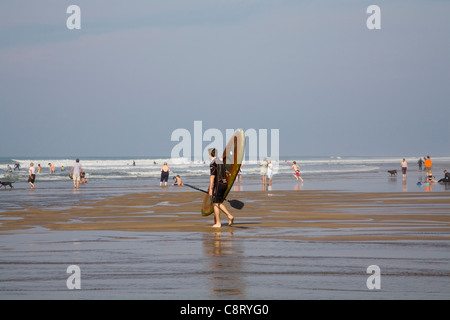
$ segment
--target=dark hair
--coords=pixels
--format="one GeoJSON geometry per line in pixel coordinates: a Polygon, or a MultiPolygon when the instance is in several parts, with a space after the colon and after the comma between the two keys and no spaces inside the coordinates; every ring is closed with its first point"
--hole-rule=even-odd
{"type": "Polygon", "coordinates": [[[214,148],[212,148],[209,150],[209,154],[213,157],[217,156],[216,155],[216,149],[214,148]]]}

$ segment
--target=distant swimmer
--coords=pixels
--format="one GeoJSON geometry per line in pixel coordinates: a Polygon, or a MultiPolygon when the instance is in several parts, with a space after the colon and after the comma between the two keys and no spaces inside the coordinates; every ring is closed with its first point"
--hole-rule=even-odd
{"type": "Polygon", "coordinates": [[[9,163],[6,168],[6,172],[8,173],[12,173],[13,172],[11,166],[10,168],[9,163]]]}
{"type": "Polygon", "coordinates": [[[18,162],[16,162],[14,166],[14,172],[17,168],[18,171],[20,171],[20,163],[18,162]]]}
{"type": "Polygon", "coordinates": [[[50,174],[54,174],[55,172],[55,166],[53,164],[49,163],[48,162],[49,168],[49,172],[50,174]]]}
{"type": "Polygon", "coordinates": [[[169,176],[170,169],[167,164],[167,162],[166,161],[161,169],[161,173],[160,184],[161,187],[163,182],[165,183],[165,186],[167,186],[167,184],[169,176]]]}
{"type": "Polygon", "coordinates": [[[43,168],[39,165],[41,164],[38,164],[37,169],[37,173],[40,173],[42,169],[43,168]]]}

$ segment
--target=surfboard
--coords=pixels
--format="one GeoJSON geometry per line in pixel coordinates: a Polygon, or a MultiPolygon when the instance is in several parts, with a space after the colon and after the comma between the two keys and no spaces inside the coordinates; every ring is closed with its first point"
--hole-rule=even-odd
{"type": "Polygon", "coordinates": [[[427,182],[417,182],[417,185],[429,185],[429,183],[427,182]]]}
{"type": "MultiPolygon", "coordinates": [[[[243,158],[245,149],[245,136],[243,130],[237,130],[228,142],[223,153],[222,159],[225,167],[227,184],[227,188],[224,194],[224,198],[225,200],[231,189],[233,185],[242,163],[243,158]]],[[[201,212],[203,216],[207,216],[213,213],[214,210],[212,201],[212,197],[208,194],[206,194],[203,202],[201,212]]]]}

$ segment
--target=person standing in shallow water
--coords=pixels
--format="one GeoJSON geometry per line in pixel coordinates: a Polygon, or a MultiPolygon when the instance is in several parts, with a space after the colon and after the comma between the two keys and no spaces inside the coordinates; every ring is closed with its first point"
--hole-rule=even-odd
{"type": "Polygon", "coordinates": [[[74,186],[75,190],[79,188],[81,173],[82,173],[81,163],[80,165],[79,160],[77,157],[76,161],[71,169],[70,174],[71,175],[72,175],[74,186]],[[72,174],[73,172],[73,176],[72,174]]]}
{"type": "Polygon", "coordinates": [[[160,182],[160,186],[162,186],[162,183],[165,182],[165,186],[167,186],[167,184],[169,176],[170,169],[167,164],[167,162],[166,161],[161,169],[161,175],[160,182]]]}
{"type": "Polygon", "coordinates": [[[224,212],[227,216],[229,220],[228,226],[231,226],[234,221],[234,217],[229,213],[227,209],[223,203],[224,199],[224,194],[226,190],[227,186],[225,175],[225,167],[222,161],[216,157],[216,149],[209,149],[209,157],[211,161],[210,166],[210,180],[208,192],[212,199],[214,211],[215,224],[211,227],[217,228],[221,228],[220,215],[220,211],[224,212]]]}
{"type": "Polygon", "coordinates": [[[35,175],[36,173],[35,168],[33,163],[30,163],[29,173],[29,177],[28,182],[31,186],[31,189],[34,189],[35,187],[34,183],[35,181],[35,175]]]}
{"type": "Polygon", "coordinates": [[[404,180],[406,177],[406,172],[408,168],[407,163],[404,157],[403,160],[401,163],[402,172],[403,178],[404,180]]]}
{"type": "Polygon", "coordinates": [[[267,181],[266,179],[268,163],[266,158],[264,158],[264,160],[259,164],[260,168],[260,174],[262,177],[262,181],[263,185],[266,185],[267,181]]]}

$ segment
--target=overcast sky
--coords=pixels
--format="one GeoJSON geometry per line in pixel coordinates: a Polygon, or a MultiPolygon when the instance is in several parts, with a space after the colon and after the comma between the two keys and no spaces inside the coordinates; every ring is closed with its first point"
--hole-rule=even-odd
{"type": "Polygon", "coordinates": [[[171,133],[179,127],[193,132],[194,120],[202,121],[203,128],[232,129],[280,129],[280,155],[371,156],[446,156],[450,155],[450,22],[450,1],[439,0],[369,1],[355,0],[329,1],[305,0],[197,0],[121,1],[1,0],[0,5],[0,157],[44,156],[168,156],[177,142],[171,141],[171,133]],[[68,30],[66,7],[76,3],[81,9],[81,30],[68,30]],[[368,6],[373,4],[381,7],[381,30],[369,30],[366,25],[368,6]]]}

